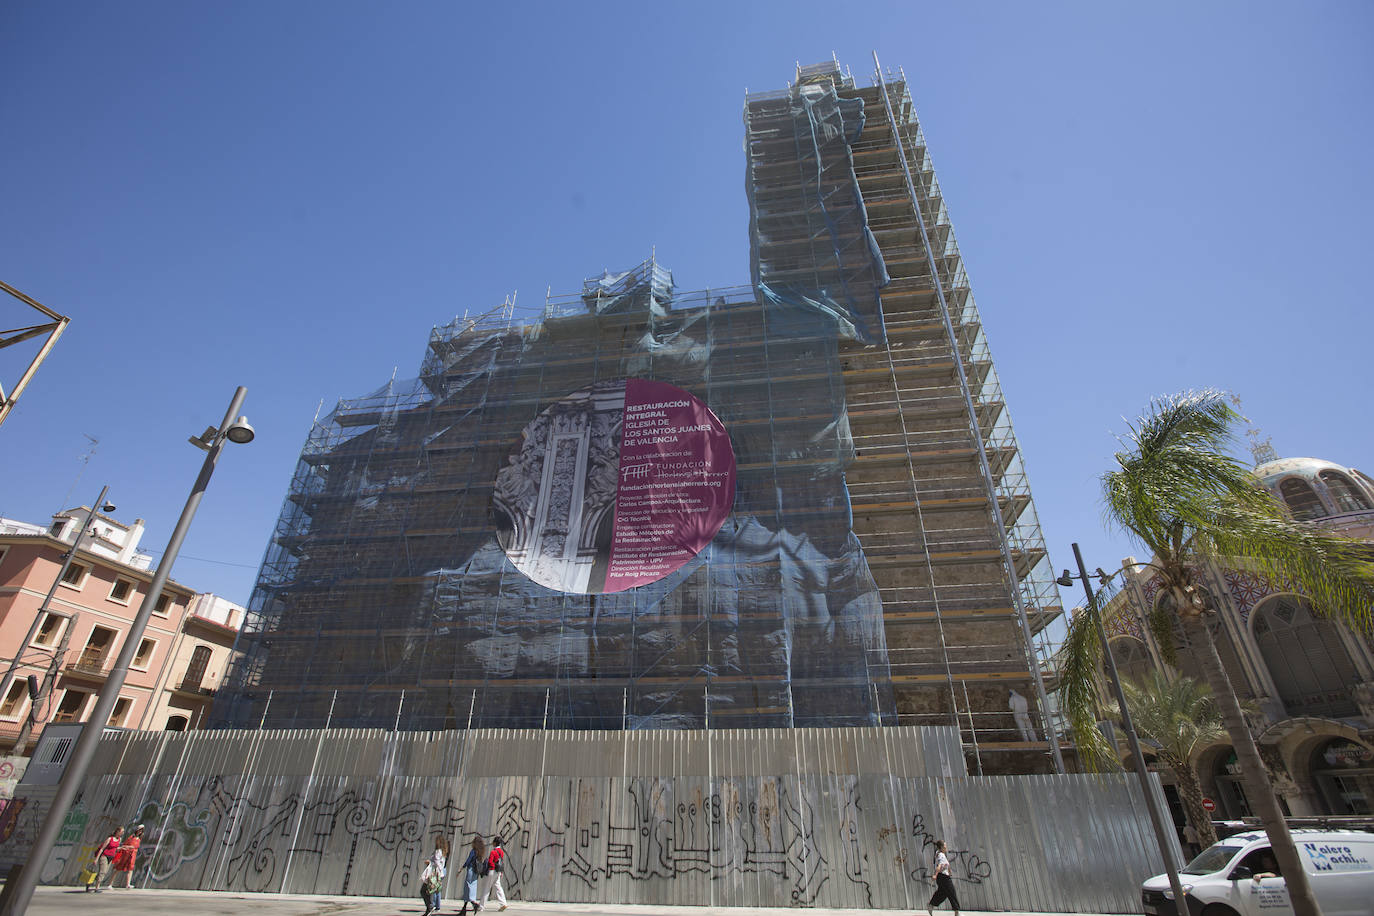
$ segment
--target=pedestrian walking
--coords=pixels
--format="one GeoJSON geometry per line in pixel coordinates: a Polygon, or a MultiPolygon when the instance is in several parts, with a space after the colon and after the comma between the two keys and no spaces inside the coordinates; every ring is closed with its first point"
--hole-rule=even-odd
{"type": "Polygon", "coordinates": [[[141,845],[142,838],[145,828],[140,824],[135,829],[131,835],[123,840],[118,847],[112,863],[114,871],[125,874],[125,882],[124,886],[127,890],[132,888],[132,875],[136,860],[138,850],[141,845]]]}
{"type": "Polygon", "coordinates": [[[1184,846],[1190,860],[1201,853],[1199,833],[1192,823],[1186,823],[1183,829],[1184,846]]]}
{"type": "Polygon", "coordinates": [[[960,907],[953,883],[950,864],[947,855],[947,848],[945,842],[941,840],[936,842],[935,870],[934,879],[936,890],[928,903],[927,910],[928,916],[933,916],[933,909],[948,899],[956,916],[960,912],[960,907]]]}
{"type": "Polygon", "coordinates": [[[493,846],[486,859],[487,870],[484,880],[484,888],[479,898],[477,909],[482,910],[485,906],[488,898],[494,890],[496,900],[499,904],[498,911],[504,911],[508,907],[502,882],[502,876],[504,871],[505,855],[501,837],[493,837],[493,846]]]}
{"type": "Polygon", "coordinates": [[[473,906],[474,914],[480,908],[478,894],[479,880],[484,873],[487,854],[487,848],[484,840],[479,836],[475,836],[463,865],[462,907],[457,916],[466,916],[469,904],[473,906]]]}
{"type": "Polygon", "coordinates": [[[446,876],[446,865],[448,846],[446,839],[441,834],[436,834],[434,840],[434,850],[427,860],[421,875],[421,895],[425,905],[425,916],[438,912],[441,906],[441,896],[443,880],[446,876]]]}
{"type": "Polygon", "coordinates": [[[102,891],[104,885],[113,873],[113,863],[124,834],[124,827],[118,826],[102,845],[93,859],[90,870],[95,873],[95,877],[86,887],[87,892],[94,891],[98,893],[102,891]]]}

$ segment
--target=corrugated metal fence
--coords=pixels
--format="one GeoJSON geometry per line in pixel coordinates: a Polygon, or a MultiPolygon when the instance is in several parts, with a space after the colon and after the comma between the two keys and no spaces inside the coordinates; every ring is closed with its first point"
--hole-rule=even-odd
{"type": "MultiPolygon", "coordinates": [[[[943,728],[769,730],[581,732],[483,730],[422,733],[340,730],[126,734],[104,740],[78,806],[68,817],[70,845],[59,848],[50,867],[69,883],[114,825],[148,825],[136,879],[143,886],[277,892],[412,895],[436,832],[449,837],[459,862],[474,834],[504,837],[511,864],[505,878],[509,896],[522,899],[653,904],[915,908],[929,895],[934,841],[946,840],[964,908],[1138,913],[1140,879],[1162,870],[1139,789],[1120,777],[1058,776],[966,777],[956,730],[943,728]]],[[[444,896],[457,892],[461,878],[453,868],[444,896]]]]}

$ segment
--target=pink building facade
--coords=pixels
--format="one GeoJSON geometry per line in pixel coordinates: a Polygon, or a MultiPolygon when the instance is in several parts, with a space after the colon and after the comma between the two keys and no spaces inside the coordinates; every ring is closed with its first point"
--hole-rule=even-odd
{"type": "MultiPolygon", "coordinates": [[[[146,595],[153,576],[148,555],[137,552],[143,521],[127,526],[96,512],[60,582],[56,581],[87,511],[84,507],[56,515],[50,528],[0,519],[0,673],[18,656],[20,662],[13,681],[0,698],[0,749],[10,748],[21,739],[30,751],[45,724],[82,722],[89,716],[146,595]],[[50,589],[53,593],[31,640],[24,640],[50,589]],[[37,679],[38,699],[31,698],[29,675],[37,679]]],[[[110,719],[110,726],[153,730],[194,728],[204,717],[243,615],[241,608],[169,580],[144,631],[110,719]],[[207,607],[214,611],[203,621],[192,608],[207,607]]]]}

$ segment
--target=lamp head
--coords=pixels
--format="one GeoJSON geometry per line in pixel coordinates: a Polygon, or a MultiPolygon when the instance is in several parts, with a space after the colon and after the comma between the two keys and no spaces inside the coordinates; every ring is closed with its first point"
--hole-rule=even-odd
{"type": "Polygon", "coordinates": [[[117,507],[112,504],[107,502],[99,507],[99,511],[106,513],[114,512],[117,507]]]}
{"type": "Polygon", "coordinates": [[[1055,580],[1058,585],[1066,587],[1072,586],[1073,582],[1073,578],[1068,569],[1065,569],[1060,577],[1055,580]]]}
{"type": "Polygon", "coordinates": [[[225,433],[227,440],[237,444],[245,444],[251,442],[255,437],[255,432],[244,416],[240,416],[234,423],[229,426],[225,433]]]}

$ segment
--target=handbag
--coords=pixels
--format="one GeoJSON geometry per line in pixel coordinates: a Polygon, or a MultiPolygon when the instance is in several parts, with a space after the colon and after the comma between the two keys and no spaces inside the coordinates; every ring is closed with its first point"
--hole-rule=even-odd
{"type": "Polygon", "coordinates": [[[490,871],[490,861],[484,858],[479,864],[478,871],[479,876],[484,877],[488,875],[490,871]]]}
{"type": "Polygon", "coordinates": [[[91,885],[96,879],[98,873],[89,866],[84,866],[79,875],[79,880],[82,885],[91,885]]]}

